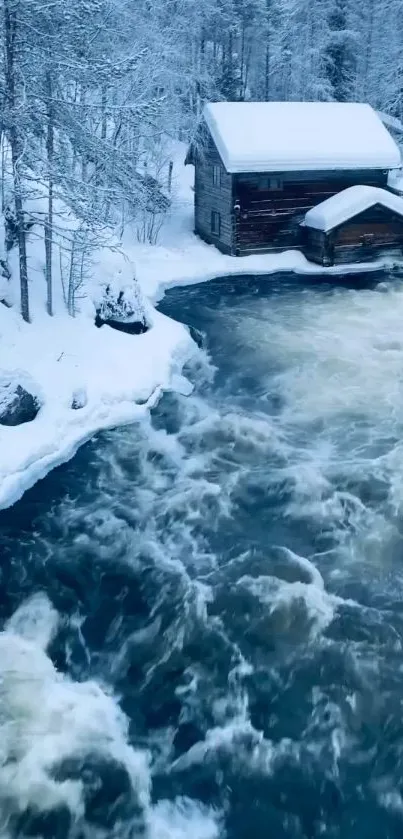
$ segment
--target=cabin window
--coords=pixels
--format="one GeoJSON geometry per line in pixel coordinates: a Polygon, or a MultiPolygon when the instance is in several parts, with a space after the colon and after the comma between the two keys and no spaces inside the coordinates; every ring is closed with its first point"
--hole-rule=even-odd
{"type": "Polygon", "coordinates": [[[220,214],[216,211],[212,211],[211,216],[211,233],[219,237],[220,236],[221,222],[221,218],[220,214]]]}
{"type": "Polygon", "coordinates": [[[221,166],[219,165],[214,165],[213,168],[213,185],[217,187],[221,187],[221,166]]]}
{"type": "Polygon", "coordinates": [[[281,178],[277,177],[270,177],[268,186],[270,191],[279,191],[283,190],[283,182],[281,178]]]}
{"type": "Polygon", "coordinates": [[[255,179],[250,179],[249,182],[251,184],[260,191],[264,192],[269,191],[279,191],[283,190],[283,180],[279,177],[275,177],[259,176],[255,179]]]}

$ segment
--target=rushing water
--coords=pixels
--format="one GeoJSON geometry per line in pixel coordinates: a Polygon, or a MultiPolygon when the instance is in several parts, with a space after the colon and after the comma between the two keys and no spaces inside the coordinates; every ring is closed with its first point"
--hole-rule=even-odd
{"type": "Polygon", "coordinates": [[[166,394],[148,422],[99,436],[0,517],[0,837],[155,839],[316,839],[398,839],[403,831],[403,289],[390,277],[386,288],[366,277],[362,287],[311,285],[282,277],[222,280],[168,292],[160,308],[198,329],[205,337],[185,373],[196,387],[190,396],[166,394]]]}

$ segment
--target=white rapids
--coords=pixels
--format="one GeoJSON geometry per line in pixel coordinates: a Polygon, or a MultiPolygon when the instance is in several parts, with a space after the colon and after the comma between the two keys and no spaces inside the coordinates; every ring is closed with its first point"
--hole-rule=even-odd
{"type": "MultiPolygon", "coordinates": [[[[85,757],[88,753],[115,762],[126,770],[139,806],[144,812],[145,822],[150,839],[183,839],[190,832],[199,839],[214,839],[219,829],[213,813],[191,801],[161,802],[153,809],[150,800],[151,779],[148,753],[133,749],[128,742],[128,722],[117,701],[105,688],[93,681],[75,682],[57,672],[45,650],[56,630],[59,617],[46,596],[40,593],[25,601],[9,620],[0,636],[0,836],[4,839],[9,836],[8,827],[12,819],[28,810],[45,813],[64,806],[70,812],[73,824],[85,820],[84,786],[81,780],[56,780],[53,769],[67,759],[85,757]]],[[[91,830],[91,835],[103,836],[104,832],[91,830]]]]}
{"type": "MultiPolygon", "coordinates": [[[[12,839],[25,812],[65,809],[71,821],[67,836],[163,839],[238,839],[236,806],[257,808],[268,831],[291,830],[286,836],[327,835],[339,839],[337,800],[348,800],[351,766],[370,766],[391,718],[400,731],[400,696],[397,686],[402,647],[399,604],[403,595],[403,330],[403,290],[397,283],[373,289],[278,289],[239,295],[233,278],[227,295],[216,286],[177,291],[176,304],[184,320],[195,311],[195,326],[208,334],[209,351],[200,350],[178,383],[180,393],[169,393],[141,425],[108,433],[70,467],[72,491],[42,513],[29,549],[50,567],[58,562],[78,603],[63,615],[52,604],[52,577],[47,593],[34,592],[11,614],[0,635],[0,839],[12,839]],[[129,803],[119,825],[95,828],[88,820],[88,785],[81,774],[58,769],[92,756],[125,770],[129,803]],[[58,671],[52,660],[52,645],[62,630],[79,637],[86,654],[81,674],[58,671]],[[84,624],[94,606],[102,640],[84,624]],[[290,791],[275,779],[286,767],[294,773],[290,791]],[[270,795],[279,821],[271,822],[270,795]],[[326,780],[330,800],[320,799],[326,780]],[[312,793],[311,811],[300,813],[312,793]],[[212,804],[205,789],[217,796],[212,804]]],[[[367,812],[397,813],[402,809],[398,779],[380,769],[364,783],[367,812]]]]}

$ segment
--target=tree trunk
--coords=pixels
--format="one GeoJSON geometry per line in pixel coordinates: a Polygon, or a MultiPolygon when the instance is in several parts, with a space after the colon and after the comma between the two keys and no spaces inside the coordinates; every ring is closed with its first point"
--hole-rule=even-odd
{"type": "MultiPolygon", "coordinates": [[[[88,179],[87,174],[87,161],[85,148],[81,153],[81,177],[84,185],[86,184],[88,179]]],[[[82,112],[82,116],[83,120],[87,102],[87,92],[85,86],[82,85],[80,91],[80,103],[82,112]]]]}
{"type": "Polygon", "coordinates": [[[245,78],[246,74],[245,63],[245,32],[246,24],[244,19],[242,20],[241,41],[240,69],[240,95],[239,97],[241,101],[244,99],[244,91],[246,86],[246,82],[245,78]]]}
{"type": "Polygon", "coordinates": [[[6,149],[6,144],[4,140],[4,135],[2,131],[1,138],[1,212],[4,213],[5,207],[5,171],[6,149]]]}
{"type": "Polygon", "coordinates": [[[15,167],[14,154],[13,157],[14,181],[15,199],[16,219],[18,231],[19,265],[20,277],[20,297],[21,315],[26,322],[30,322],[29,302],[28,283],[27,261],[26,248],[26,238],[24,226],[24,220],[23,207],[20,186],[20,179],[15,167]]]}
{"type": "Polygon", "coordinates": [[[373,41],[375,12],[373,0],[367,0],[368,4],[367,8],[368,14],[368,28],[366,34],[365,60],[363,76],[363,101],[367,101],[369,83],[369,71],[371,60],[373,41]]]}
{"type": "Polygon", "coordinates": [[[264,95],[265,101],[269,101],[270,95],[270,44],[268,38],[266,43],[265,58],[265,90],[264,95]]]}
{"type": "Polygon", "coordinates": [[[14,196],[19,256],[20,290],[20,301],[22,317],[26,322],[30,322],[29,307],[28,280],[25,231],[20,171],[20,165],[23,147],[19,130],[16,120],[15,62],[17,19],[16,13],[11,9],[9,0],[4,0],[4,53],[5,75],[5,99],[9,128],[8,133],[11,151],[14,186],[14,196]]]}
{"type": "Polygon", "coordinates": [[[69,271],[68,290],[68,301],[67,299],[68,312],[70,316],[74,317],[74,296],[75,274],[76,264],[75,266],[76,258],[76,230],[73,235],[71,246],[70,261],[69,271]]]}
{"type": "Polygon", "coordinates": [[[251,54],[252,51],[249,45],[248,48],[245,52],[244,63],[244,77],[243,84],[242,101],[245,101],[248,84],[250,64],[251,54]]]}
{"type": "Polygon", "coordinates": [[[47,291],[47,311],[49,315],[53,315],[52,263],[53,243],[53,166],[54,144],[54,121],[53,117],[52,86],[52,82],[50,70],[48,69],[46,75],[47,115],[47,137],[46,141],[48,174],[48,211],[45,223],[45,271],[47,291]]]}

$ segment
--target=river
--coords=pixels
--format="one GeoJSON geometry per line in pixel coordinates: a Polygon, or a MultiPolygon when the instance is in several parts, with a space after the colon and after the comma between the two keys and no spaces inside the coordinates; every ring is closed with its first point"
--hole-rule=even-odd
{"type": "Polygon", "coordinates": [[[160,310],[196,328],[204,338],[183,373],[195,387],[186,395],[166,393],[147,421],[99,435],[0,517],[0,837],[200,839],[389,839],[403,832],[403,444],[403,291],[397,277],[361,277],[360,282],[316,283],[285,276],[223,279],[167,292],[160,310]]]}

